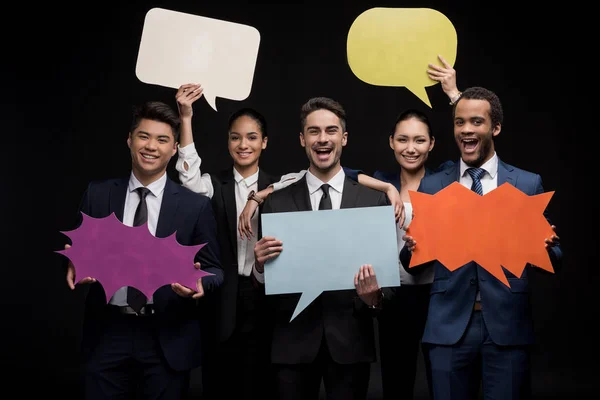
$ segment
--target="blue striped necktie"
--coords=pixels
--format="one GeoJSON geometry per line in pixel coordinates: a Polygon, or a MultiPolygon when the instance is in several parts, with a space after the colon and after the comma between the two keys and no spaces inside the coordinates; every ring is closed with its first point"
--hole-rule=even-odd
{"type": "Polygon", "coordinates": [[[484,169],[480,168],[468,168],[466,171],[468,172],[472,179],[472,181],[471,190],[480,195],[483,195],[482,185],[480,180],[486,172],[484,169]]]}

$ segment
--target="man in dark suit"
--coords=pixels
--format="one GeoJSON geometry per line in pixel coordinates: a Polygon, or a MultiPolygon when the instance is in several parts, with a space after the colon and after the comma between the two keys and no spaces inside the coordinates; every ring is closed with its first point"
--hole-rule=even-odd
{"type": "MultiPolygon", "coordinates": [[[[308,400],[318,398],[321,380],[323,380],[328,399],[366,399],[370,373],[370,363],[375,360],[373,321],[374,309],[381,304],[382,296],[371,266],[361,266],[355,281],[356,290],[326,291],[290,322],[300,294],[270,295],[267,300],[272,308],[273,327],[271,349],[271,361],[275,370],[277,399],[308,400]]],[[[345,111],[339,103],[328,98],[311,98],[302,108],[300,142],[306,151],[310,165],[305,177],[287,187],[272,193],[263,204],[263,213],[270,213],[375,206],[382,206],[390,204],[385,194],[363,186],[345,176],[340,163],[342,147],[346,145],[347,139],[345,111]]],[[[281,242],[272,237],[262,237],[255,246],[256,268],[261,274],[264,270],[264,262],[277,256],[283,249],[281,242]]]]}
{"type": "MultiPolygon", "coordinates": [[[[176,232],[176,240],[183,245],[207,244],[195,255],[195,266],[215,275],[203,277],[193,289],[174,282],[161,287],[149,298],[136,303],[132,298],[136,292],[134,288],[122,287],[115,293],[106,293],[110,299],[106,305],[103,288],[92,278],[84,278],[80,283],[93,283],[88,286],[82,345],[85,399],[139,398],[150,399],[182,399],[187,391],[190,370],[200,364],[202,353],[202,316],[199,309],[207,295],[215,291],[223,281],[215,218],[209,199],[180,186],[167,178],[166,169],[170,159],[176,153],[180,126],[179,118],[172,108],[162,102],[148,102],[135,109],[127,143],[132,156],[132,170],[129,177],[90,183],[82,199],[80,211],[95,218],[102,218],[114,213],[119,220],[129,226],[147,223],[149,231],[156,237],[166,237],[176,232]]],[[[74,289],[76,266],[69,262],[67,273],[68,284],[74,289]]]]}
{"type": "MultiPolygon", "coordinates": [[[[475,262],[470,262],[452,272],[436,260],[409,269],[411,255],[418,239],[405,234],[405,244],[400,255],[402,264],[409,273],[416,274],[433,264],[434,273],[427,319],[422,341],[428,345],[432,371],[432,386],[435,399],[476,399],[482,379],[484,399],[525,399],[530,397],[530,370],[529,347],[533,342],[532,318],[529,302],[529,279],[534,270],[543,271],[528,264],[520,277],[504,269],[510,288],[475,262]]],[[[494,138],[500,133],[503,116],[500,100],[492,91],[474,86],[463,92],[453,108],[454,136],[461,153],[460,161],[435,174],[424,176],[417,191],[429,194],[436,193],[454,182],[458,182],[482,195],[507,182],[530,196],[544,193],[541,177],[537,174],[519,169],[501,161],[495,153],[494,138]]],[[[549,238],[539,238],[541,247],[544,240],[550,259],[555,270],[560,268],[562,255],[557,236],[553,235],[549,238]]],[[[474,246],[478,243],[465,243],[465,246],[474,246]]]]}

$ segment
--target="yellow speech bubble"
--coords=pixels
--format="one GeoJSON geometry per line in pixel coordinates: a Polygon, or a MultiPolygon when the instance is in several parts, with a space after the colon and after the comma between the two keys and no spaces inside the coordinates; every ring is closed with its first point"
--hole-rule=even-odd
{"type": "Polygon", "coordinates": [[[452,66],[455,62],[457,47],[457,35],[454,26],[446,16],[436,10],[425,8],[373,8],[364,12],[356,18],[349,30],[347,40],[347,55],[350,68],[359,79],[371,85],[382,86],[405,87],[430,107],[432,107],[425,88],[438,83],[427,76],[427,64],[438,63],[438,55],[442,55],[452,66]]]}

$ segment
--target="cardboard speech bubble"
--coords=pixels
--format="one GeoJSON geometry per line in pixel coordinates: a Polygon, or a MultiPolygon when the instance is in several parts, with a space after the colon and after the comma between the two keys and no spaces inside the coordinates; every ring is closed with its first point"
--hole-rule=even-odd
{"type": "Polygon", "coordinates": [[[530,197],[509,183],[505,183],[483,196],[478,195],[458,182],[454,182],[434,195],[411,191],[409,193],[414,212],[414,217],[406,232],[418,242],[413,252],[409,268],[436,259],[452,272],[473,260],[506,285],[510,286],[502,267],[520,278],[527,263],[554,273],[544,239],[552,236],[555,232],[543,214],[554,192],[548,192],[530,197]]]}
{"type": "Polygon", "coordinates": [[[448,18],[438,11],[427,8],[386,8],[376,7],[368,10],[359,15],[350,27],[347,38],[347,51],[348,63],[353,73],[361,80],[369,84],[378,86],[405,87],[431,108],[431,104],[425,88],[438,83],[427,76],[427,65],[438,61],[438,55],[442,55],[452,66],[455,62],[457,49],[457,36],[455,28],[448,18]]]}
{"type": "Polygon", "coordinates": [[[260,41],[260,34],[256,28],[247,25],[159,8],[152,8],[146,15],[136,65],[136,75],[142,82],[174,88],[178,88],[184,83],[200,83],[203,88],[203,97],[216,112],[216,98],[220,97],[239,101],[247,98],[251,90],[260,41]]]}
{"type": "Polygon", "coordinates": [[[94,218],[82,213],[83,220],[81,225],[72,231],[62,232],[72,240],[72,246],[68,249],[56,251],[69,259],[74,264],[78,281],[87,277],[95,278],[103,287],[106,295],[109,299],[120,287],[133,286],[150,298],[159,287],[173,283],[178,283],[195,290],[198,278],[214,274],[194,268],[194,256],[206,243],[193,246],[183,246],[176,241],[175,233],[165,238],[154,237],[149,231],[147,223],[136,227],[130,227],[120,222],[114,213],[104,218],[94,218]]]}

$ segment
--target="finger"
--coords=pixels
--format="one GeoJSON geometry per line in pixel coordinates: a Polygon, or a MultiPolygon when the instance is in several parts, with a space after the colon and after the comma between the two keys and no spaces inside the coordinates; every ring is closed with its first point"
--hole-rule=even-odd
{"type": "Polygon", "coordinates": [[[195,268],[199,270],[200,268],[201,270],[201,263],[199,262],[195,262],[194,265],[195,268]]]}
{"type": "Polygon", "coordinates": [[[67,244],[66,243],[64,247],[66,251],[68,249],[71,248],[71,245],[67,244]]]}
{"type": "Polygon", "coordinates": [[[354,276],[354,286],[357,287],[358,287],[359,283],[359,275],[357,272],[354,276]]]}
{"type": "Polygon", "coordinates": [[[440,55],[438,55],[438,58],[446,68],[451,68],[452,66],[440,55]]]}
{"type": "Polygon", "coordinates": [[[375,276],[375,271],[372,265],[368,264],[367,267],[368,272],[371,278],[374,278],[375,276]]]}

